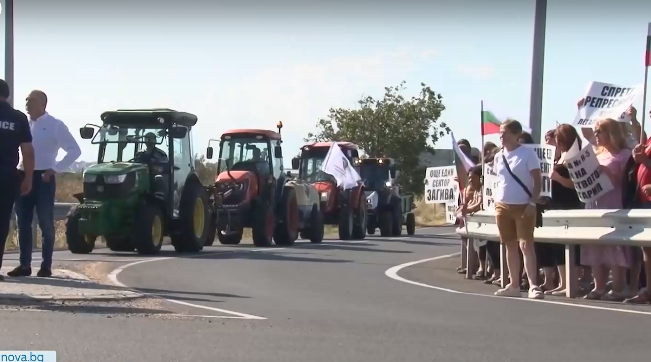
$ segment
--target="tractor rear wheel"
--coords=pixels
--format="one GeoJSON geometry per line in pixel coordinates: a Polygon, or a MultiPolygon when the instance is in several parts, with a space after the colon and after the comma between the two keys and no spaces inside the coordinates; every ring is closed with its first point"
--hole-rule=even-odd
{"type": "Polygon", "coordinates": [[[87,254],[92,252],[94,248],[97,236],[79,234],[79,219],[81,218],[81,214],[75,209],[68,214],[66,222],[66,232],[65,232],[68,249],[72,254],[87,254]]]}
{"type": "Polygon", "coordinates": [[[293,245],[298,237],[298,208],[296,195],[294,188],[288,187],[284,189],[283,195],[278,214],[280,218],[276,224],[274,232],[274,240],[276,245],[288,246],[293,245]]]}
{"type": "Polygon", "coordinates": [[[274,232],[274,226],[275,222],[274,217],[274,213],[268,201],[260,201],[256,208],[253,209],[254,217],[252,231],[252,237],[254,245],[258,247],[267,247],[271,246],[274,232]]]}
{"type": "Polygon", "coordinates": [[[209,200],[206,190],[197,182],[190,181],[186,183],[179,210],[179,230],[175,230],[172,234],[172,244],[177,252],[198,252],[202,250],[206,242],[206,238],[209,234],[210,215],[209,200]]]}
{"type": "Polygon", "coordinates": [[[406,224],[407,234],[410,235],[414,235],[415,233],[415,216],[413,212],[411,212],[407,214],[406,219],[406,224]]]}
{"type": "MultiPolygon", "coordinates": [[[[360,196],[360,197],[357,209],[355,211],[355,216],[353,225],[352,238],[357,240],[361,240],[365,239],[368,220],[367,216],[367,207],[366,200],[360,196]]],[[[363,196],[363,193],[360,194],[363,196]]]]}
{"type": "Polygon", "coordinates": [[[134,238],[136,242],[136,247],[138,254],[149,255],[159,253],[162,246],[165,230],[163,216],[160,208],[155,205],[143,203],[139,206],[137,213],[134,234],[134,238]]]}

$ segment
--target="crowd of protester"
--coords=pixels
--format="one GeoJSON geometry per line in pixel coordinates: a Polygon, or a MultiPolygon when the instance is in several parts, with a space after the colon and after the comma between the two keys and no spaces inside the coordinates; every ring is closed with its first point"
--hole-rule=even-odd
{"type": "MultiPolygon", "coordinates": [[[[552,188],[551,198],[540,198],[541,178],[540,162],[534,150],[520,145],[534,143],[532,136],[524,131],[519,121],[508,119],[500,125],[500,147],[491,142],[484,143],[481,157],[497,176],[498,182],[492,193],[500,241],[505,246],[507,276],[500,275],[500,242],[462,239],[462,244],[468,253],[477,253],[479,264],[471,274],[473,279],[497,286],[496,296],[520,297],[524,291],[531,299],[542,299],[545,295],[564,296],[570,281],[566,280],[565,244],[534,243],[534,230],[541,225],[540,214],[547,210],[651,208],[651,144],[639,123],[636,109],[632,107],[627,112],[632,121],[625,123],[610,119],[599,120],[592,128],[581,128],[581,133],[594,149],[601,172],[609,178],[615,188],[597,199],[584,204],[578,197],[564,161],[575,141],[580,149],[585,146],[576,128],[569,124],[561,124],[545,133],[544,143],[555,146],[554,164],[551,176],[552,188]]],[[[575,246],[575,264],[581,294],[584,299],[639,304],[651,303],[651,295],[645,283],[651,279],[651,248],[643,248],[614,245],[575,246]]],[[[458,140],[458,147],[477,165],[468,170],[468,185],[464,188],[458,212],[458,224],[463,226],[464,217],[482,209],[482,174],[481,159],[472,156],[470,143],[466,140],[458,140]]],[[[457,271],[466,275],[467,270],[460,266],[457,271]]]]}

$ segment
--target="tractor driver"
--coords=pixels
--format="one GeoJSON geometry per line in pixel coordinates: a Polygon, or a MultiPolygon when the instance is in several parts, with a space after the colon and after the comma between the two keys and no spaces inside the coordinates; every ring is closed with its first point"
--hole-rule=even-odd
{"type": "Polygon", "coordinates": [[[169,162],[167,155],[165,152],[156,147],[156,136],[153,132],[148,132],[144,137],[144,142],[146,146],[145,151],[138,152],[135,157],[136,161],[149,164],[153,159],[157,159],[158,163],[165,163],[169,162]]]}

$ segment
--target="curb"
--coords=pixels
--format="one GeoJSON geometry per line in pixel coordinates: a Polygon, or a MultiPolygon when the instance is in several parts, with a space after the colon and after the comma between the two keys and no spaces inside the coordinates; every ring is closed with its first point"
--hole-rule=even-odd
{"type": "Polygon", "coordinates": [[[15,300],[38,301],[102,301],[106,302],[111,301],[123,301],[144,298],[146,295],[134,293],[133,295],[117,295],[83,296],[66,296],[44,295],[40,295],[32,296],[24,294],[20,295],[4,295],[0,294],[0,300],[15,300]]]}

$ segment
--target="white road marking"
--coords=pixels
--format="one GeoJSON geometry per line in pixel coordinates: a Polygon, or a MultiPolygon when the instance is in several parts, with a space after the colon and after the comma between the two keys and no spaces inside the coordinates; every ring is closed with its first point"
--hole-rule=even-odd
{"type": "MultiPolygon", "coordinates": [[[[145,293],[135,290],[131,291],[145,295],[154,296],[171,303],[212,311],[220,313],[229,314],[234,316],[215,316],[212,318],[238,319],[257,320],[266,320],[266,318],[258,316],[222,309],[175,300],[155,293],[145,293]]],[[[109,273],[108,278],[114,285],[125,288],[130,288],[118,280],[118,275],[127,268],[137,265],[150,262],[174,259],[174,257],[165,257],[163,258],[156,258],[141,260],[121,266],[109,273]]],[[[188,256],[187,258],[199,257],[211,254],[216,254],[222,252],[214,252],[212,253],[204,253],[194,256],[188,256]]],[[[262,249],[265,250],[273,250],[271,249],[262,249]]]]}
{"type": "Polygon", "coordinates": [[[616,308],[579,304],[547,300],[539,300],[524,298],[516,298],[502,297],[491,295],[476,293],[465,292],[446,288],[439,287],[406,279],[398,275],[401,270],[408,267],[431,261],[439,260],[457,256],[461,253],[454,253],[452,254],[444,255],[410,262],[398,265],[388,269],[385,271],[385,275],[390,278],[398,281],[418,286],[437,290],[450,293],[473,296],[480,297],[498,298],[519,301],[540,303],[557,305],[580,308],[634,314],[651,316],[651,312],[616,308]]]}

